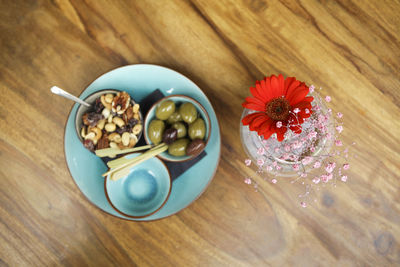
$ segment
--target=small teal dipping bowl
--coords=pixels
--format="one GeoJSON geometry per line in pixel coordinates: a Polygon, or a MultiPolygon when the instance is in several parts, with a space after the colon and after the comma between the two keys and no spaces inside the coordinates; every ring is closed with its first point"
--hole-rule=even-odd
{"type": "MultiPolygon", "coordinates": [[[[172,180],[168,169],[166,166],[160,159],[153,157],[142,163],[133,167],[128,175],[116,181],[111,180],[108,176],[105,180],[105,192],[107,199],[113,208],[122,215],[133,218],[143,218],[151,215],[157,212],[168,200],[171,190],[172,180]]],[[[135,153],[125,156],[127,159],[137,157],[141,153],[135,153]]]]}
{"type": "Polygon", "coordinates": [[[155,112],[156,114],[156,108],[163,102],[168,100],[172,101],[178,106],[184,103],[189,102],[193,104],[196,108],[198,115],[198,117],[202,118],[205,124],[206,131],[204,140],[205,144],[204,149],[193,155],[189,156],[188,155],[179,157],[171,155],[166,151],[156,156],[166,161],[173,162],[182,162],[193,159],[199,155],[206,147],[208,142],[211,135],[211,124],[209,116],[207,112],[203,106],[199,102],[192,98],[184,95],[172,95],[163,98],[156,102],[149,110],[145,118],[144,123],[144,137],[147,144],[152,144],[148,135],[148,129],[149,125],[152,120],[156,119],[155,112]]]}

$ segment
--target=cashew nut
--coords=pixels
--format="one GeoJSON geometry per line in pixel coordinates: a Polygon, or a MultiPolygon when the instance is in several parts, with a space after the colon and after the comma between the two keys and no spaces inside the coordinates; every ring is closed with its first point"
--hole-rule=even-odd
{"type": "Polygon", "coordinates": [[[102,137],[102,132],[99,128],[95,127],[91,128],[90,127],[90,132],[87,136],[92,133],[93,133],[96,135],[92,138],[88,138],[90,139],[95,143],[93,144],[97,144],[98,140],[102,137]]]}
{"type": "Polygon", "coordinates": [[[89,140],[88,139],[92,141],[93,141],[93,142],[96,146],[98,139],[96,139],[96,134],[95,132],[91,132],[89,133],[85,136],[85,140],[89,140]]]}
{"type": "Polygon", "coordinates": [[[84,138],[85,138],[86,134],[86,130],[84,126],[83,126],[81,130],[81,137],[84,138]]]}
{"type": "Polygon", "coordinates": [[[122,118],[116,117],[114,117],[112,121],[121,128],[125,125],[125,123],[122,118]]]}
{"type": "Polygon", "coordinates": [[[118,145],[114,142],[110,142],[109,145],[111,148],[118,148],[118,145]]]}
{"type": "Polygon", "coordinates": [[[137,119],[135,120],[140,120],[139,114],[137,113],[133,115],[133,118],[137,119]]]}
{"type": "Polygon", "coordinates": [[[137,124],[133,127],[132,132],[133,134],[137,135],[141,132],[142,128],[142,125],[141,124],[137,124]]]}
{"type": "Polygon", "coordinates": [[[138,113],[140,107],[139,104],[135,103],[137,104],[134,104],[132,109],[133,111],[133,113],[138,113]]]}
{"type": "Polygon", "coordinates": [[[108,117],[108,123],[111,123],[113,118],[114,117],[110,114],[108,117]]]}
{"type": "Polygon", "coordinates": [[[135,135],[131,133],[130,136],[130,141],[128,147],[131,148],[135,146],[138,140],[136,135],[135,135]]]}
{"type": "Polygon", "coordinates": [[[121,136],[122,143],[124,146],[128,146],[130,142],[130,134],[127,132],[125,132],[122,134],[122,138],[121,136]]]}
{"type": "Polygon", "coordinates": [[[106,94],[105,97],[105,102],[110,103],[111,104],[113,100],[114,97],[113,94],[106,94]]]}
{"type": "Polygon", "coordinates": [[[103,130],[105,125],[106,120],[104,119],[100,120],[99,120],[97,124],[97,128],[100,128],[98,129],[103,130]]]}
{"type": "Polygon", "coordinates": [[[106,102],[105,99],[105,95],[102,95],[100,98],[101,102],[104,106],[106,108],[110,110],[112,109],[112,105],[111,104],[106,102]]]}
{"type": "Polygon", "coordinates": [[[113,123],[107,123],[105,126],[105,130],[108,132],[114,132],[116,129],[116,125],[113,123]]]}
{"type": "Polygon", "coordinates": [[[115,132],[111,134],[108,137],[109,141],[112,141],[116,143],[120,143],[122,141],[121,136],[117,133],[115,132]]]}
{"type": "Polygon", "coordinates": [[[106,119],[110,116],[111,112],[109,109],[105,108],[102,110],[102,114],[105,119],[106,119]]]}

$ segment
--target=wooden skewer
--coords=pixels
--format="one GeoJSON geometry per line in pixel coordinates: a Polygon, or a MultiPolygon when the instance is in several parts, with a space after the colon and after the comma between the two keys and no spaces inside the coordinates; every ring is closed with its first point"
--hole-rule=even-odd
{"type": "MultiPolygon", "coordinates": [[[[107,165],[110,169],[115,168],[116,168],[121,165],[131,161],[133,159],[128,159],[124,157],[121,157],[121,158],[109,161],[108,163],[107,161],[107,165]]],[[[149,151],[155,150],[155,149],[159,148],[165,144],[163,143],[158,145],[157,145],[151,148],[149,151]]]]}
{"type": "Polygon", "coordinates": [[[168,145],[164,144],[156,149],[153,149],[148,151],[136,157],[121,165],[116,168],[110,170],[102,175],[104,177],[110,174],[115,174],[117,175],[112,175],[114,179],[118,179],[126,175],[125,169],[126,170],[132,168],[132,167],[145,161],[165,151],[168,149],[168,145]],[[119,171],[123,171],[122,175],[119,171]]]}
{"type": "Polygon", "coordinates": [[[154,145],[146,145],[144,146],[131,148],[125,149],[114,148],[110,148],[100,149],[95,151],[95,154],[100,157],[105,157],[114,155],[123,154],[127,153],[140,151],[154,147],[154,145]]]}

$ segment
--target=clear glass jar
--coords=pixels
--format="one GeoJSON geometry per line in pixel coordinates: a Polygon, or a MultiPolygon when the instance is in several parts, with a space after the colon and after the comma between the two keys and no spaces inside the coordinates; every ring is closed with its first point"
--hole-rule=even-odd
{"type": "MultiPolygon", "coordinates": [[[[334,120],[332,117],[331,110],[327,108],[318,94],[313,93],[314,101],[312,102],[313,110],[312,114],[302,125],[302,133],[296,134],[288,129],[285,135],[285,139],[280,143],[276,138],[276,134],[273,134],[269,139],[264,140],[263,136],[259,136],[256,131],[250,131],[248,126],[244,126],[240,120],[240,134],[243,147],[246,153],[253,162],[258,165],[260,171],[271,173],[276,176],[282,176],[291,177],[307,173],[312,169],[315,162],[320,161],[326,156],[327,157],[334,141],[334,120]]],[[[241,119],[245,116],[254,112],[254,110],[244,109],[241,119]]]]}

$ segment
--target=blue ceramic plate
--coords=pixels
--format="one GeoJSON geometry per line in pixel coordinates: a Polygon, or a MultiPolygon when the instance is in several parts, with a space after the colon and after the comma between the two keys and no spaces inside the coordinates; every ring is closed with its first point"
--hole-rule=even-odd
{"type": "Polygon", "coordinates": [[[161,66],[140,64],[141,65],[131,65],[115,69],[101,76],[89,85],[79,97],[83,99],[95,91],[109,89],[126,90],[138,103],[156,89],[160,89],[165,96],[179,94],[186,95],[195,99],[207,110],[211,122],[212,130],[210,138],[205,150],[207,155],[180,176],[174,180],[170,196],[166,204],[156,213],[148,217],[137,219],[129,218],[120,214],[113,209],[106,199],[104,188],[104,178],[100,175],[108,170],[102,160],[87,150],[79,140],[75,131],[74,119],[78,104],[74,105],[69,115],[65,130],[64,147],[67,164],[74,181],[85,196],[95,205],[104,211],[118,217],[130,220],[140,220],[144,221],[160,219],[174,214],[186,207],[199,197],[204,191],[213,178],[219,162],[221,145],[219,125],[215,113],[211,104],[199,87],[186,77],[172,70],[161,66]]]}

